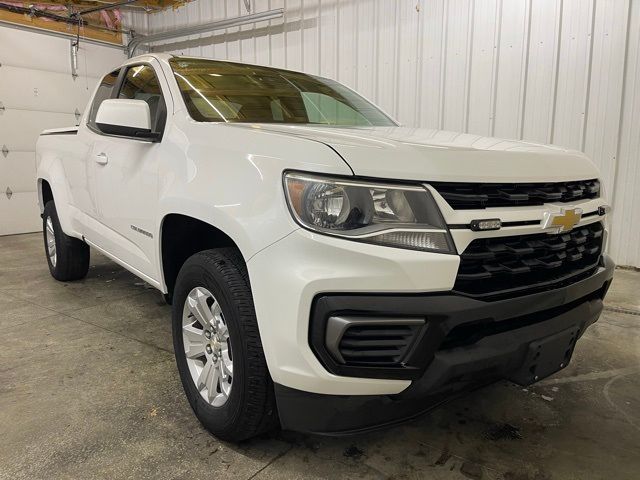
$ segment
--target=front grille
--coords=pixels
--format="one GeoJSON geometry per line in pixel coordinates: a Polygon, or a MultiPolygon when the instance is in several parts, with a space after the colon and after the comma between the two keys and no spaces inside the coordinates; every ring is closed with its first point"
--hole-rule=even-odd
{"type": "Polygon", "coordinates": [[[551,202],[573,202],[586,199],[598,198],[600,194],[600,182],[596,179],[589,180],[554,183],[442,183],[430,183],[449,204],[454,209],[482,209],[490,207],[523,206],[540,205],[551,202]]]}
{"type": "Polygon", "coordinates": [[[389,364],[398,364],[403,360],[418,331],[422,327],[418,325],[352,325],[345,331],[339,344],[339,351],[346,364],[372,365],[389,364]]]}
{"type": "Polygon", "coordinates": [[[470,244],[461,256],[461,261],[454,288],[458,292],[472,296],[504,296],[521,294],[524,289],[528,293],[534,291],[571,283],[589,275],[597,268],[602,251],[603,229],[601,223],[597,222],[586,226],[575,228],[572,232],[550,235],[545,233],[530,235],[477,239],[470,244]]]}

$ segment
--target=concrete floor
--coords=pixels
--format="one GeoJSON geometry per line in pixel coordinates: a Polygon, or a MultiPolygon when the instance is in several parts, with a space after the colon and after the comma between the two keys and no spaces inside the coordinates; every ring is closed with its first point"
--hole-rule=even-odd
{"type": "Polygon", "coordinates": [[[170,311],[156,291],[94,251],[89,275],[84,281],[65,284],[54,281],[48,274],[40,234],[0,237],[0,478],[15,480],[25,478],[198,478],[251,479],[325,478],[542,479],[640,479],[640,273],[618,270],[603,317],[581,339],[570,367],[528,390],[503,382],[453,402],[408,425],[354,438],[331,439],[280,432],[238,446],[220,442],[202,429],[188,406],[177,375],[171,346],[170,311]]]}

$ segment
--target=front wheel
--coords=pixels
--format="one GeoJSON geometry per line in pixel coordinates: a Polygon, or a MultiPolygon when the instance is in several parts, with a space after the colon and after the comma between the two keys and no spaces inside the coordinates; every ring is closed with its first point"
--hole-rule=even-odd
{"type": "Polygon", "coordinates": [[[56,208],[54,201],[48,201],[45,206],[43,214],[43,233],[46,257],[51,275],[56,279],[60,281],[68,281],[81,279],[85,277],[89,269],[90,254],[90,250],[87,244],[76,238],[66,235],[61,228],[56,208]]]}
{"type": "Polygon", "coordinates": [[[189,258],[179,272],[173,297],[172,312],[173,337],[177,366],[187,398],[198,419],[212,433],[223,440],[240,441],[254,436],[275,426],[277,418],[272,382],[267,367],[262,347],[245,263],[238,250],[226,248],[200,252],[189,258]]]}

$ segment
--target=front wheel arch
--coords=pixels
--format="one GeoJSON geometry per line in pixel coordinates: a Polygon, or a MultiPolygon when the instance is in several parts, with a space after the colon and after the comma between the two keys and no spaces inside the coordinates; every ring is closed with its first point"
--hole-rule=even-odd
{"type": "Polygon", "coordinates": [[[171,304],[176,281],[179,271],[189,257],[197,253],[206,250],[218,248],[233,248],[241,252],[236,242],[222,230],[202,220],[182,214],[172,213],[165,216],[162,220],[160,234],[160,249],[161,271],[166,289],[165,300],[171,304]]]}

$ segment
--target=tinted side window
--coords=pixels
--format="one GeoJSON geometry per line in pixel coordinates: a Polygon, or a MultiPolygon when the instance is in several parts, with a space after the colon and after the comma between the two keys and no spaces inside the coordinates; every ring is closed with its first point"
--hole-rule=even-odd
{"type": "Polygon", "coordinates": [[[119,94],[119,98],[144,100],[149,104],[152,130],[158,132],[162,130],[166,117],[166,110],[159,82],[153,67],[146,65],[138,65],[128,69],[119,94]]]}
{"type": "Polygon", "coordinates": [[[97,90],[92,103],[87,123],[95,128],[95,120],[99,107],[104,100],[111,98],[113,91],[113,89],[117,81],[120,70],[117,70],[106,75],[102,80],[97,90]]]}

